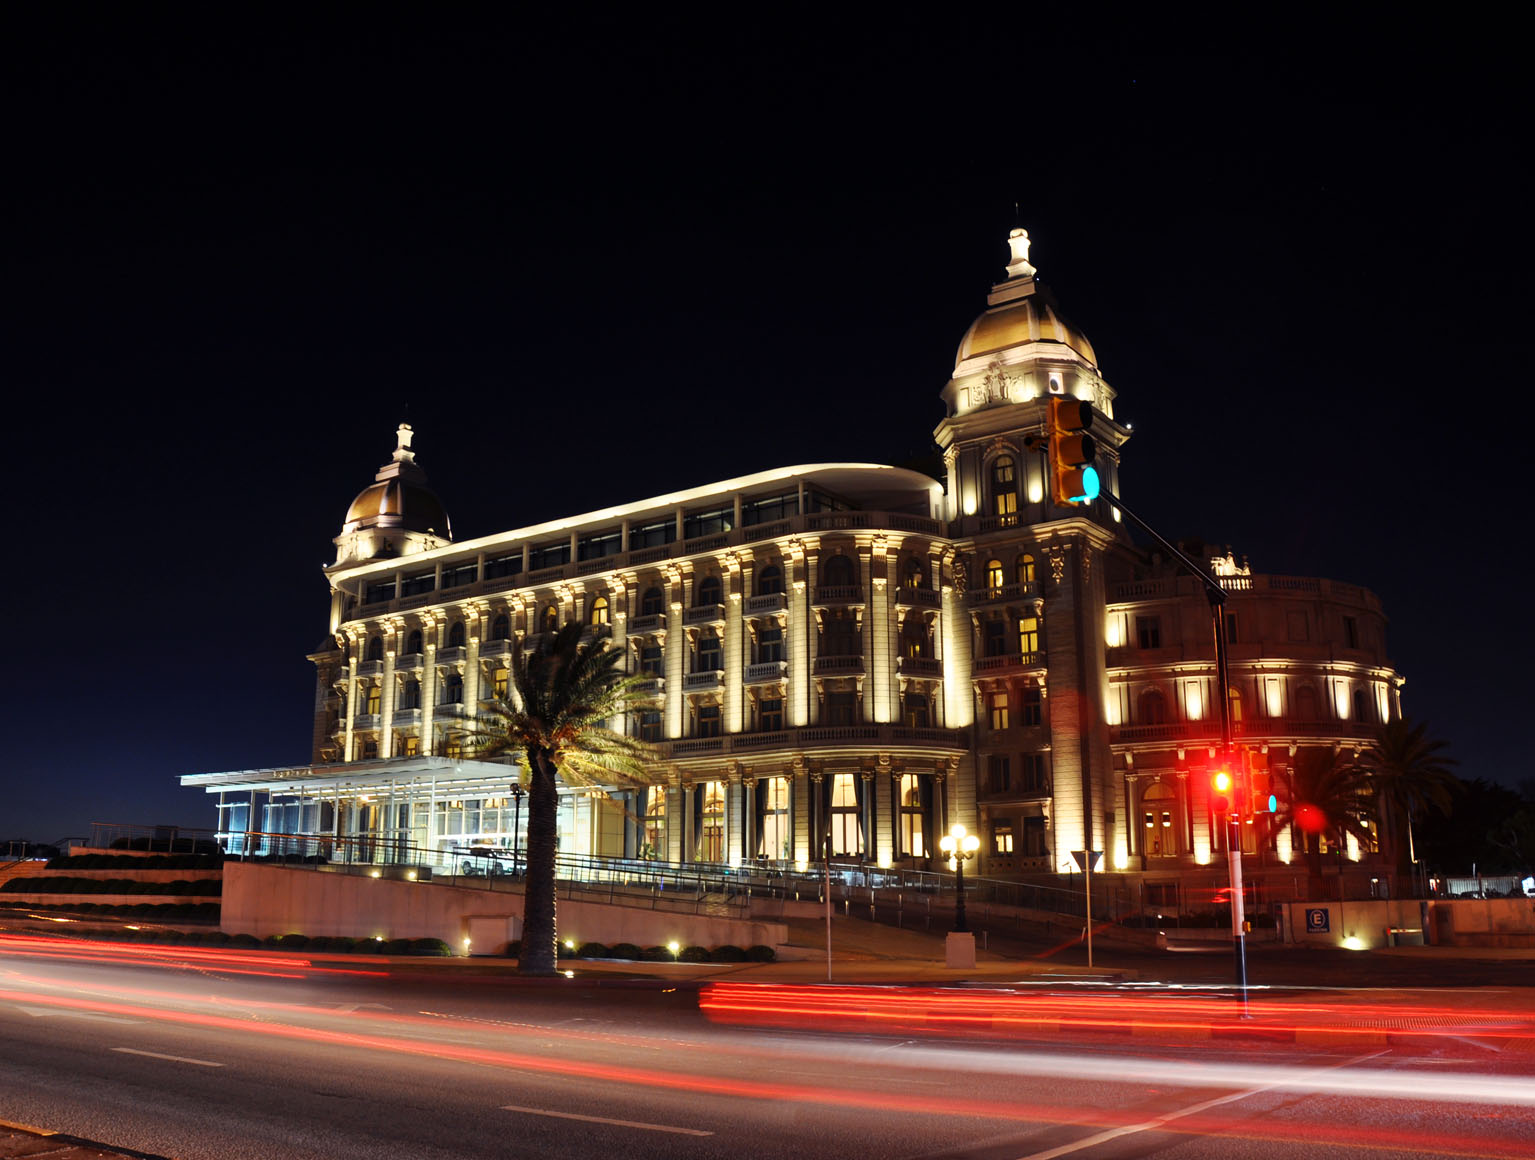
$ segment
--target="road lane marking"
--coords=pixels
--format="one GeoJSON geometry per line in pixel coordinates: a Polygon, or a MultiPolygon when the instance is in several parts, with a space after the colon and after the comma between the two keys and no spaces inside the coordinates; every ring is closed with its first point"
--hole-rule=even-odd
{"type": "MultiPolygon", "coordinates": [[[[1280,1085],[1271,1084],[1255,1086],[1179,1108],[1141,1123],[1106,1130],[1080,1140],[1051,1149],[1026,1155],[1019,1160],[1049,1160],[1140,1132],[1159,1130],[1174,1121],[1194,1115],[1212,1108],[1244,1099],[1250,1096],[1274,1089],[1280,1085]]],[[[1382,1056],[1385,1052],[1371,1052],[1332,1066],[1314,1069],[1320,1073],[1354,1066],[1382,1056]]]]}
{"type": "Polygon", "coordinates": [[[515,1105],[503,1105],[502,1110],[549,1117],[615,1126],[703,1137],[715,1135],[712,1131],[701,1130],[682,1127],[593,1116],[562,1112],[515,1105]]]}
{"type": "Polygon", "coordinates": [[[116,1052],[152,1058],[207,1067],[224,1067],[222,1063],[135,1049],[127,1047],[114,1047],[109,1050],[116,1052]]]}
{"type": "Polygon", "coordinates": [[[60,1017],[126,1024],[136,1024],[143,1021],[135,1018],[114,1016],[95,1012],[59,1009],[52,1007],[36,1007],[17,1004],[18,1010],[33,1017],[60,1017]]]}

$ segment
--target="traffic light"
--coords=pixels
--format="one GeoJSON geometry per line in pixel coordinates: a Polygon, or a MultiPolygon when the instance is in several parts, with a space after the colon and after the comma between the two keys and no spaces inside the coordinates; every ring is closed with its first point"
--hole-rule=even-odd
{"type": "Polygon", "coordinates": [[[1228,816],[1232,811],[1232,804],[1236,786],[1235,779],[1230,769],[1225,763],[1214,768],[1211,773],[1211,810],[1213,816],[1221,817],[1228,816]]]}
{"type": "Polygon", "coordinates": [[[1100,480],[1093,464],[1096,454],[1096,442],[1089,432],[1093,418],[1093,409],[1089,403],[1070,398],[1053,397],[1049,400],[1050,412],[1049,454],[1052,476],[1052,496],[1056,504],[1086,505],[1100,494],[1100,480]]]}
{"type": "Polygon", "coordinates": [[[1248,775],[1248,798],[1252,814],[1273,813],[1277,810],[1277,796],[1273,793],[1271,772],[1268,765],[1268,754],[1260,752],[1250,754],[1251,765],[1248,775]]]}

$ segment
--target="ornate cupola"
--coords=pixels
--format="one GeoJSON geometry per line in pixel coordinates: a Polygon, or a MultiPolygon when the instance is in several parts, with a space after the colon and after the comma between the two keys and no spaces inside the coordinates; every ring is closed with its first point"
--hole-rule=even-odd
{"type": "Polygon", "coordinates": [[[1007,519],[1011,525],[1044,522],[1086,509],[1065,509],[1050,502],[1043,454],[1025,446],[1024,438],[1044,431],[1050,397],[1071,397],[1091,403],[1097,415],[1092,432],[1099,446],[1099,470],[1111,490],[1117,491],[1119,450],[1129,432],[1114,422],[1114,393],[1099,371],[1096,353],[1085,335],[1060,313],[1054,298],[1029,260],[1030,237],[1021,227],[1008,234],[1010,257],[1003,280],[993,285],[985,309],[968,328],[960,342],[951,378],[942,392],[947,414],[934,432],[948,471],[947,499],[950,518],[1007,519]],[[1000,492],[1013,479],[1013,500],[1000,492]]]}
{"type": "Polygon", "coordinates": [[[340,535],[336,539],[338,564],[414,554],[442,546],[452,541],[451,522],[441,501],[429,485],[425,472],[416,464],[411,446],[414,430],[404,422],[397,428],[397,446],[390,461],[382,466],[375,476],[375,482],[357,495],[348,508],[340,535]]]}

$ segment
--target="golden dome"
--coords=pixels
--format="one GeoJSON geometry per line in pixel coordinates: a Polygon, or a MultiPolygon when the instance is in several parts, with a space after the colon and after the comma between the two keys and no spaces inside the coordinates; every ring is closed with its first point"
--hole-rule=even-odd
{"type": "Polygon", "coordinates": [[[1041,294],[1031,294],[988,310],[977,318],[961,340],[955,360],[956,370],[963,361],[1033,342],[1062,344],[1096,367],[1096,355],[1086,336],[1064,319],[1041,294]]]}
{"type": "Polygon", "coordinates": [[[413,432],[408,424],[401,424],[397,432],[398,444],[391,461],[383,466],[375,477],[375,482],[359,493],[348,508],[342,531],[344,535],[366,528],[392,529],[420,533],[428,533],[450,540],[452,536],[449,518],[441,501],[429,485],[425,474],[415,462],[411,448],[413,432]]]}

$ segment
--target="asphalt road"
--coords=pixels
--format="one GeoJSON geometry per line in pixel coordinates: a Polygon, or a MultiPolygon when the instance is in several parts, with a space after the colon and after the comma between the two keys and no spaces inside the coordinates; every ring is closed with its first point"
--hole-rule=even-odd
{"type": "Polygon", "coordinates": [[[1535,1156],[1535,998],[1526,992],[1309,994],[1302,1014],[1294,995],[1260,997],[1259,1026],[1226,1035],[1231,1015],[1162,987],[1067,989],[852,990],[848,1012],[814,1010],[792,995],[742,986],[737,1008],[705,1016],[697,988],[609,978],[531,982],[503,976],[444,978],[362,964],[339,974],[291,956],[183,951],[150,965],[142,948],[56,952],[32,943],[0,947],[0,1117],[181,1160],[212,1158],[712,1157],[1039,1160],[1055,1157],[1535,1156]],[[1001,1025],[999,1011],[1046,1012],[1001,1025]]]}

